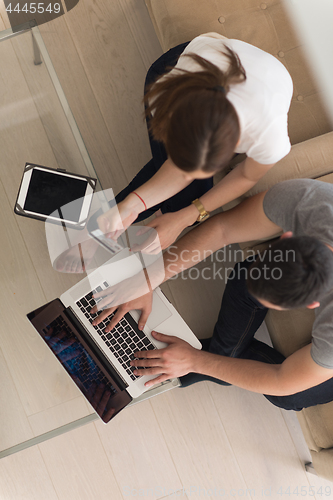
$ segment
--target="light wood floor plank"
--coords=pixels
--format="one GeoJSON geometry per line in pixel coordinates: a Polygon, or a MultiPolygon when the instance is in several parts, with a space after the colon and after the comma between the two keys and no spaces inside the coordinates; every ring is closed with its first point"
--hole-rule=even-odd
{"type": "Polygon", "coordinates": [[[265,399],[262,395],[243,390],[237,387],[223,387],[209,382],[209,389],[245,480],[248,489],[255,491],[257,497],[263,490],[267,490],[267,496],[277,499],[281,498],[280,487],[284,492],[290,486],[291,491],[303,485],[307,485],[306,475],[293,444],[280,410],[265,399]]]}
{"type": "Polygon", "coordinates": [[[175,500],[180,498],[183,499],[188,500],[192,497],[190,497],[186,494],[185,490],[180,490],[170,494],[158,500],[175,500]]]}
{"type": "Polygon", "coordinates": [[[66,401],[54,407],[49,408],[43,411],[30,415],[28,418],[29,423],[35,436],[37,436],[63,426],[69,423],[84,417],[95,412],[88,404],[81,395],[73,399],[66,401]]]}
{"type": "MultiPolygon", "coordinates": [[[[59,102],[59,98],[54,89],[53,83],[50,77],[45,62],[35,65],[31,32],[12,39],[11,43],[15,52],[21,71],[17,78],[24,78],[28,90],[30,94],[31,104],[35,106],[38,117],[43,128],[56,162],[56,167],[80,174],[85,173],[85,165],[73,135],[67,118],[59,102]]],[[[34,155],[37,153],[30,150],[29,153],[34,155]]],[[[30,161],[37,163],[32,157],[30,161]]],[[[39,144],[43,141],[39,137],[39,144]]],[[[26,113],[23,112],[23,114],[26,120],[26,113]]],[[[36,149],[38,152],[38,147],[36,144],[36,149]]]]}
{"type": "Polygon", "coordinates": [[[222,488],[228,492],[233,488],[240,489],[246,487],[242,474],[238,466],[233,450],[217,412],[205,382],[187,388],[176,389],[151,400],[151,403],[176,467],[184,489],[191,492],[190,498],[199,499],[212,488],[222,488]]]}
{"type": "Polygon", "coordinates": [[[123,10],[130,29],[132,33],[137,45],[146,68],[147,71],[150,66],[163,52],[149,16],[144,0],[118,0],[123,10]]]}
{"type": "MultiPolygon", "coordinates": [[[[8,199],[11,212],[12,212],[23,173],[24,166],[27,161],[56,168],[58,165],[37,108],[34,102],[19,60],[14,48],[18,49],[17,43],[18,39],[14,39],[14,47],[11,40],[0,42],[0,57],[2,61],[9,69],[0,76],[1,83],[6,90],[0,97],[1,111],[0,109],[1,123],[0,146],[2,153],[0,163],[0,173],[5,189],[5,195],[8,199]]],[[[43,222],[21,217],[16,215],[15,220],[23,237],[24,244],[16,242],[18,255],[25,252],[22,248],[26,247],[42,284],[45,289],[47,300],[51,300],[78,281],[80,276],[71,276],[56,272],[51,268],[45,237],[45,227],[43,222]]],[[[22,43],[26,43],[30,46],[30,33],[22,35],[22,43]]],[[[30,68],[37,68],[31,60],[30,68]]],[[[14,220],[11,213],[9,220],[14,220]]]]}
{"type": "Polygon", "coordinates": [[[329,498],[333,493],[333,482],[327,480],[314,474],[310,473],[306,473],[307,478],[308,482],[308,486],[309,496],[312,496],[312,492],[314,500],[319,500],[325,496],[329,498]]]}
{"type": "Polygon", "coordinates": [[[105,425],[99,421],[95,423],[100,438],[124,498],[130,498],[134,491],[145,491],[146,497],[156,499],[162,497],[165,486],[175,491],[181,489],[182,485],[173,458],[170,454],[168,442],[164,434],[161,430],[161,423],[154,414],[149,401],[146,401],[126,409],[112,421],[111,425],[105,425]]]}
{"type": "Polygon", "coordinates": [[[1,423],[0,440],[0,450],[3,450],[32,438],[33,434],[27,418],[20,398],[5,359],[1,349],[0,352],[0,378],[2,386],[0,392],[0,419],[1,423]]]}
{"type": "Polygon", "coordinates": [[[0,247],[0,265],[2,281],[6,286],[0,290],[1,303],[4,311],[0,329],[1,347],[9,369],[27,415],[35,413],[56,405],[67,399],[72,399],[79,394],[76,388],[68,376],[24,315],[47,302],[34,266],[26,248],[26,243],[19,230],[18,217],[14,215],[13,211],[7,200],[2,184],[0,182],[0,207],[3,219],[2,224],[2,241],[0,247]]]}
{"type": "Polygon", "coordinates": [[[57,495],[53,484],[40,452],[36,446],[29,449],[2,459],[0,462],[0,493],[2,500],[63,500],[67,497],[60,497],[57,495]]]}
{"type": "Polygon", "coordinates": [[[64,500],[90,500],[94,499],[107,500],[122,500],[121,492],[96,430],[93,424],[88,425],[38,445],[42,456],[46,464],[48,472],[51,478],[59,499],[64,500]]]}
{"type": "Polygon", "coordinates": [[[143,108],[141,103],[143,95],[143,89],[146,70],[138,49],[118,0],[106,4],[93,2],[92,0],[81,0],[77,6],[66,16],[66,21],[74,41],[109,132],[116,146],[116,149],[126,176],[129,181],[150,158],[147,132],[142,118],[143,108]]]}
{"type": "MultiPolygon", "coordinates": [[[[303,468],[305,464],[312,461],[311,454],[306,443],[295,412],[290,412],[286,410],[280,410],[290,434],[290,436],[293,442],[303,468]]],[[[313,487],[314,497],[318,500],[324,495],[330,492],[333,493],[333,483],[323,478],[311,473],[306,472],[306,476],[308,481],[308,490],[310,493],[310,487],[313,487]]]]}
{"type": "Polygon", "coordinates": [[[70,32],[65,19],[61,17],[41,27],[41,32],[51,58],[85,143],[102,186],[106,189],[112,187],[116,193],[127,184],[127,178],[122,168],[113,139],[109,133],[97,100],[93,91],[70,32]],[[51,25],[52,31],[45,31],[51,25]],[[66,51],[62,50],[65,45],[66,51]]]}

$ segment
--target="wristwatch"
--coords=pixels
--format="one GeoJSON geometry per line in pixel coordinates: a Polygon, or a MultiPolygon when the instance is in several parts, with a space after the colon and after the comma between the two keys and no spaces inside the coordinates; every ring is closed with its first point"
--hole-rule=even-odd
{"type": "Polygon", "coordinates": [[[201,222],[207,219],[210,215],[210,213],[206,211],[203,205],[200,201],[201,200],[197,199],[191,202],[191,203],[195,205],[199,212],[199,215],[197,219],[196,220],[197,222],[201,222]]]}

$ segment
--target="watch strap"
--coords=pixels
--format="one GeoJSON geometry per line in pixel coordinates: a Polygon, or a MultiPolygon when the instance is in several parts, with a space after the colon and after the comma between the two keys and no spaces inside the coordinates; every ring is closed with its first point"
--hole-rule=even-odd
{"type": "Polygon", "coordinates": [[[197,221],[201,221],[209,217],[210,214],[205,209],[203,205],[199,199],[196,199],[191,202],[191,203],[195,205],[199,212],[199,217],[198,215],[197,221]]]}

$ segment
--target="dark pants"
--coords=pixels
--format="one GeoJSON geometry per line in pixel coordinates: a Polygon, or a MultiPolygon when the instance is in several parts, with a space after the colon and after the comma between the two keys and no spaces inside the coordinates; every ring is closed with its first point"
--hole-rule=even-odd
{"type": "MultiPolygon", "coordinates": [[[[248,267],[253,262],[252,258],[236,265],[233,274],[233,279],[228,279],[218,319],[214,329],[213,336],[203,344],[203,348],[212,353],[230,357],[255,360],[266,363],[280,364],[284,361],[285,357],[275,349],[253,337],[264,320],[268,310],[249,294],[246,284],[246,276],[248,267]]],[[[333,400],[333,378],[326,382],[304,391],[289,396],[276,396],[264,395],[270,402],[281,408],[298,411],[303,408],[325,403],[333,400]]],[[[180,378],[183,387],[202,380],[210,380],[223,385],[231,385],[219,380],[198,374],[189,374],[180,378]]]]}
{"type": "MultiPolygon", "coordinates": [[[[201,196],[213,187],[213,178],[196,180],[184,189],[170,198],[141,213],[135,222],[139,222],[147,218],[159,209],[164,213],[177,211],[189,205],[195,199],[201,196]]],[[[159,169],[167,159],[167,154],[163,144],[153,139],[149,132],[149,138],[152,155],[152,158],[139,172],[126,188],[121,191],[116,197],[116,202],[118,203],[124,200],[128,195],[150,179],[159,169]]],[[[187,42],[171,49],[160,57],[157,61],[155,61],[148,71],[145,83],[145,89],[159,77],[173,67],[189,42],[187,42]]],[[[149,126],[149,118],[146,125],[149,126]]]]}

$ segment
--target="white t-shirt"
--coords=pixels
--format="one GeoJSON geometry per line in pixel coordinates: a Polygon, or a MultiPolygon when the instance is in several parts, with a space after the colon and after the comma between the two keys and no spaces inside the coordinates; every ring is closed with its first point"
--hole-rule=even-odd
{"type": "MultiPolygon", "coordinates": [[[[195,53],[211,62],[224,71],[228,68],[229,63],[223,52],[223,45],[227,46],[237,54],[245,70],[247,79],[243,82],[231,85],[227,97],[234,107],[238,116],[240,125],[240,141],[235,150],[236,153],[246,153],[248,157],[262,164],[274,164],[288,154],[291,147],[288,132],[287,116],[293,92],[293,85],[291,77],[285,67],[273,56],[256,47],[242,41],[233,39],[219,39],[201,35],[190,42],[177,62],[176,68],[192,71],[202,70],[201,66],[189,57],[183,57],[183,54],[195,53]]],[[[168,75],[172,75],[173,69],[168,75]]]]}

